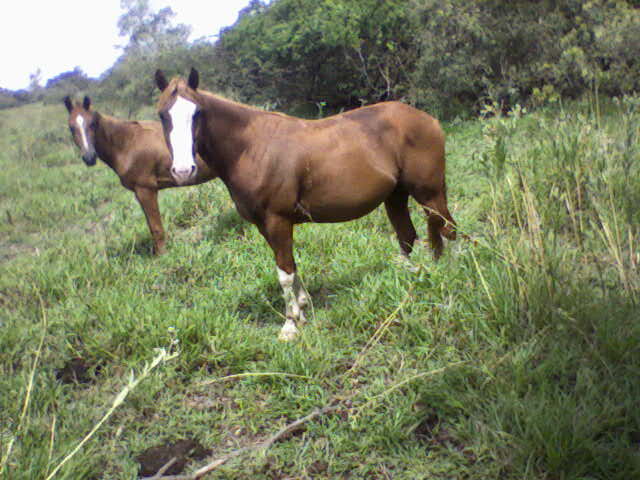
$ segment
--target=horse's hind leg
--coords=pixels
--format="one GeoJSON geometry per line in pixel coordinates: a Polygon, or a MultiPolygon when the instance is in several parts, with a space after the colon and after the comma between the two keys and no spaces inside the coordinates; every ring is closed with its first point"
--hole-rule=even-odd
{"type": "Polygon", "coordinates": [[[401,189],[397,188],[385,202],[385,206],[388,217],[395,230],[402,253],[407,258],[412,251],[414,242],[417,237],[416,231],[412,222],[408,206],[408,193],[401,189]]]}

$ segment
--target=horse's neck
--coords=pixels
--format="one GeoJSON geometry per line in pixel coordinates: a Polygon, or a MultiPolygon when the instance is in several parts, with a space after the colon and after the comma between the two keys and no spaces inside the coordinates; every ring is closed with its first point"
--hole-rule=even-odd
{"type": "Polygon", "coordinates": [[[208,130],[205,141],[205,159],[214,166],[224,180],[228,172],[232,171],[242,153],[248,147],[248,140],[245,134],[245,129],[256,115],[260,115],[261,111],[212,95],[207,95],[204,108],[207,114],[207,126],[208,130]]]}
{"type": "Polygon", "coordinates": [[[126,146],[127,131],[126,122],[105,115],[101,115],[98,129],[96,130],[95,145],[96,151],[99,157],[108,165],[112,168],[117,171],[119,167],[118,162],[120,157],[120,153],[125,150],[126,146]]]}

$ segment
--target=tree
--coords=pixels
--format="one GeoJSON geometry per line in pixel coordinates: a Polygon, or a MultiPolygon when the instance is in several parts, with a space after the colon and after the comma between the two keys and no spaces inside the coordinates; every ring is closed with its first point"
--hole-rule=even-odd
{"type": "Polygon", "coordinates": [[[301,103],[314,106],[321,101],[334,108],[350,107],[381,100],[402,97],[405,93],[407,76],[415,54],[413,25],[410,20],[409,0],[275,0],[268,5],[255,0],[247,8],[232,29],[222,32],[218,47],[219,55],[225,59],[228,69],[224,80],[242,93],[247,100],[257,102],[274,101],[282,107],[289,108],[301,103]]]}
{"type": "Polygon", "coordinates": [[[29,85],[28,89],[35,92],[36,91],[42,88],[41,81],[42,83],[42,72],[40,68],[37,69],[37,70],[29,75],[29,85]]]}
{"type": "Polygon", "coordinates": [[[163,8],[157,12],[152,11],[148,0],[121,0],[121,8],[127,11],[118,19],[118,26],[120,30],[120,36],[128,37],[128,43],[124,48],[125,52],[129,50],[144,51],[148,53],[154,53],[160,49],[182,44],[186,42],[191,30],[188,26],[181,24],[175,26],[171,23],[175,15],[170,7],[163,8]]]}
{"type": "Polygon", "coordinates": [[[183,24],[173,25],[174,12],[168,7],[156,12],[151,9],[149,0],[121,0],[121,7],[127,11],[117,21],[121,36],[128,37],[128,43],[123,47],[123,53],[107,74],[102,84],[101,95],[115,101],[131,115],[143,105],[151,103],[155,91],[151,78],[158,65],[174,64],[180,61],[180,53],[188,49],[188,38],[191,28],[183,24]]]}
{"type": "Polygon", "coordinates": [[[83,72],[81,68],[76,66],[73,70],[64,72],[48,80],[45,86],[44,93],[44,99],[45,103],[58,104],[65,95],[78,96],[87,93],[89,89],[95,85],[95,81],[91,79],[83,72]]]}

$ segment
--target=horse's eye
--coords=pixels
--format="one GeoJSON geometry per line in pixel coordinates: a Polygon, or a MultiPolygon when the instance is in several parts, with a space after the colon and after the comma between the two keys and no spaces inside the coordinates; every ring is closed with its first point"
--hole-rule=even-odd
{"type": "Polygon", "coordinates": [[[72,134],[76,133],[75,132],[75,128],[73,126],[69,126],[69,129],[72,134]]]}

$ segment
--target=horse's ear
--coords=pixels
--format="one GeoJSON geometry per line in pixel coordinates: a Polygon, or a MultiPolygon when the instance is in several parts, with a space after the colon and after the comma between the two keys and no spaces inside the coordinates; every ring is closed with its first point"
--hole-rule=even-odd
{"type": "Polygon", "coordinates": [[[188,79],[188,85],[191,89],[195,90],[198,88],[199,80],[199,75],[198,71],[194,68],[192,66],[188,79]]]}
{"type": "Polygon", "coordinates": [[[162,70],[158,69],[157,69],[155,73],[155,78],[156,84],[160,91],[164,91],[167,88],[168,84],[167,80],[162,70]]]}
{"type": "Polygon", "coordinates": [[[83,107],[85,110],[89,110],[91,105],[91,101],[90,97],[86,96],[85,96],[83,100],[83,107]]]}
{"type": "Polygon", "coordinates": [[[73,105],[71,99],[69,95],[66,95],[63,100],[64,104],[70,114],[73,109],[73,105]]]}

